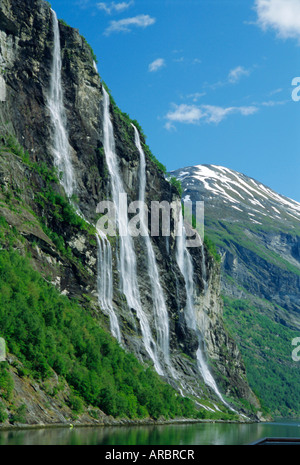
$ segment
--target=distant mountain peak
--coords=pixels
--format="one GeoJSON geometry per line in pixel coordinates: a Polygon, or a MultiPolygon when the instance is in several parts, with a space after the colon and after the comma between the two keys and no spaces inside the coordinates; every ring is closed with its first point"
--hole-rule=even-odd
{"type": "Polygon", "coordinates": [[[226,210],[233,210],[254,224],[256,223],[261,224],[261,220],[265,217],[271,219],[277,223],[286,222],[292,226],[300,221],[300,203],[279,194],[262,183],[246,175],[222,166],[202,164],[204,165],[189,166],[170,173],[180,180],[183,186],[183,198],[187,197],[192,200],[203,200],[212,207],[216,208],[222,206],[222,211],[227,214],[226,210]]]}

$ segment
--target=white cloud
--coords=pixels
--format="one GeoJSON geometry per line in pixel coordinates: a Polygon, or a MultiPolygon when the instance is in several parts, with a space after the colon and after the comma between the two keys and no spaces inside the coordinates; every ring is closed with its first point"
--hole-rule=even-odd
{"type": "Polygon", "coordinates": [[[276,89],[270,92],[269,95],[272,96],[276,94],[280,93],[284,90],[281,88],[277,88],[279,89],[276,89]]]}
{"type": "Polygon", "coordinates": [[[223,107],[211,105],[199,105],[201,106],[183,104],[179,105],[173,104],[173,109],[164,117],[168,120],[165,126],[168,130],[174,128],[174,123],[197,124],[201,122],[206,123],[213,123],[218,124],[231,114],[239,114],[245,116],[251,115],[258,111],[258,108],[254,106],[243,107],[223,107]]]}
{"type": "Polygon", "coordinates": [[[161,58],[159,58],[150,63],[148,68],[150,72],[155,72],[159,70],[160,69],[165,66],[165,60],[161,58]]]}
{"type": "Polygon", "coordinates": [[[233,84],[237,84],[243,76],[249,76],[255,66],[252,67],[252,69],[248,69],[240,65],[238,66],[237,66],[231,70],[229,72],[226,79],[218,81],[212,84],[210,84],[206,83],[205,86],[209,88],[214,90],[227,85],[233,84]]]}
{"type": "Polygon", "coordinates": [[[196,106],[192,105],[183,104],[179,105],[173,104],[173,110],[169,112],[166,116],[166,119],[170,122],[177,122],[190,124],[194,124],[198,122],[204,115],[200,108],[196,106]]]}
{"type": "Polygon", "coordinates": [[[255,7],[258,18],[257,22],[260,27],[264,29],[272,28],[277,32],[278,36],[285,39],[288,38],[296,38],[300,41],[300,4],[299,0],[255,0],[255,7]]]}
{"type": "Polygon", "coordinates": [[[241,66],[237,66],[237,67],[231,70],[228,75],[228,81],[233,84],[238,82],[241,78],[243,76],[248,76],[250,73],[250,71],[241,66]]]}
{"type": "Polygon", "coordinates": [[[122,12],[127,9],[132,5],[134,4],[134,1],[130,1],[128,2],[123,2],[117,3],[113,2],[109,3],[101,2],[96,5],[99,10],[102,10],[106,12],[107,14],[118,13],[122,12]]]}
{"type": "Polygon", "coordinates": [[[111,33],[118,32],[131,32],[132,28],[135,27],[145,28],[155,23],[156,19],[151,17],[148,15],[138,15],[138,16],[127,18],[117,21],[111,21],[109,27],[105,30],[104,34],[106,35],[110,35],[111,33]]]}
{"type": "Polygon", "coordinates": [[[187,95],[187,98],[189,98],[193,100],[193,102],[197,102],[200,98],[206,95],[206,93],[205,92],[199,93],[201,92],[197,92],[187,95]]]}
{"type": "Polygon", "coordinates": [[[225,119],[228,115],[236,113],[245,116],[251,115],[258,111],[257,107],[253,106],[230,107],[225,107],[227,108],[217,106],[209,105],[202,105],[202,107],[206,112],[206,122],[210,123],[214,123],[218,124],[225,119]]]}

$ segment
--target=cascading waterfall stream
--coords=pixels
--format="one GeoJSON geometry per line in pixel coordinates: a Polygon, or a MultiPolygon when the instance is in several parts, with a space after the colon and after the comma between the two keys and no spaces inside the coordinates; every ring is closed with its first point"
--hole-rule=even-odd
{"type": "Polygon", "coordinates": [[[70,148],[66,126],[66,118],[63,100],[63,91],[61,73],[62,67],[60,38],[59,25],[56,13],[51,9],[52,14],[54,42],[51,77],[50,84],[50,92],[48,96],[48,107],[50,112],[53,129],[53,146],[54,164],[62,176],[61,182],[69,199],[73,195],[74,181],[74,176],[71,158],[70,148]]]}
{"type": "Polygon", "coordinates": [[[98,73],[98,68],[96,63],[93,59],[93,67],[96,73],[98,73]]]}
{"type": "MultiPolygon", "coordinates": [[[[146,224],[144,215],[142,214],[142,228],[146,246],[148,261],[148,269],[151,285],[158,343],[158,347],[152,336],[150,326],[146,315],[142,307],[138,287],[136,258],[133,241],[129,234],[120,234],[120,248],[118,266],[122,290],[125,296],[130,309],[135,309],[141,328],[144,346],[153,363],[158,374],[165,375],[159,360],[158,349],[162,352],[164,361],[170,368],[169,336],[169,325],[168,314],[161,286],[154,252],[146,224]]],[[[54,45],[48,105],[53,129],[53,147],[54,165],[62,175],[61,181],[67,196],[71,199],[76,184],[71,157],[71,148],[69,144],[66,126],[66,118],[63,100],[63,91],[61,74],[62,68],[59,25],[55,11],[51,10],[52,14],[54,45]]],[[[182,236],[177,239],[177,261],[180,269],[185,279],[187,294],[187,301],[185,315],[188,327],[195,330],[199,339],[199,347],[197,351],[198,368],[206,384],[211,387],[224,404],[230,408],[221,395],[205,361],[201,348],[201,335],[196,323],[195,311],[193,303],[193,268],[192,261],[185,244],[185,232],[181,215],[182,236]]],[[[121,334],[117,317],[113,308],[112,252],[110,243],[102,231],[97,231],[96,237],[98,249],[97,258],[97,285],[99,306],[109,315],[112,335],[121,343],[121,334]]],[[[119,211],[119,195],[125,193],[119,170],[115,149],[113,127],[110,119],[109,106],[109,96],[103,88],[104,104],[103,128],[104,132],[104,149],[112,183],[112,194],[116,208],[119,231],[127,231],[128,218],[119,211]]],[[[139,200],[144,203],[146,182],[145,157],[141,145],[138,131],[134,125],[135,135],[135,142],[140,154],[140,175],[139,200]]],[[[207,286],[206,268],[203,254],[203,274],[204,286],[207,286]]],[[[96,64],[93,65],[96,72],[96,64]]]]}
{"type": "MultiPolygon", "coordinates": [[[[52,10],[54,44],[53,53],[52,68],[50,84],[50,92],[48,96],[48,103],[53,129],[53,144],[54,164],[62,175],[61,182],[70,201],[76,184],[71,157],[71,153],[66,126],[66,118],[63,100],[63,92],[61,75],[62,67],[59,25],[56,13],[52,10]]],[[[97,279],[98,301],[101,308],[108,313],[110,320],[110,324],[112,335],[121,343],[121,335],[117,318],[112,305],[113,294],[112,289],[112,256],[110,243],[101,231],[96,234],[96,239],[98,247],[97,258],[97,279]]],[[[88,222],[78,207],[74,205],[78,215],[88,222]]]]}
{"type": "Polygon", "coordinates": [[[113,286],[112,263],[112,252],[110,243],[103,233],[99,232],[96,237],[98,247],[97,262],[97,281],[98,299],[101,309],[107,312],[110,319],[110,327],[112,335],[121,343],[121,335],[118,320],[113,308],[113,286]]]}
{"type": "Polygon", "coordinates": [[[119,204],[120,195],[125,194],[125,191],[119,170],[115,147],[113,126],[111,121],[109,108],[110,104],[109,95],[103,87],[103,98],[104,110],[103,121],[104,143],[104,150],[107,164],[111,179],[113,200],[116,210],[117,221],[120,234],[119,238],[120,242],[119,261],[118,266],[121,285],[121,289],[126,298],[129,308],[134,309],[140,322],[144,346],[151,359],[158,374],[163,375],[164,373],[159,362],[156,344],[152,336],[150,326],[146,315],[142,307],[140,297],[138,286],[136,260],[136,256],[132,237],[127,233],[128,220],[127,216],[120,211],[119,204]]]}
{"type": "MultiPolygon", "coordinates": [[[[178,226],[178,230],[181,234],[177,236],[176,251],[176,259],[180,270],[185,280],[187,299],[185,311],[185,318],[188,327],[196,332],[198,339],[198,349],[196,353],[197,359],[198,369],[204,380],[205,384],[209,386],[217,395],[224,405],[233,410],[226,402],[223,398],[218,388],[214,379],[209,370],[201,348],[202,337],[196,323],[196,317],[193,298],[194,290],[193,273],[194,275],[192,260],[186,246],[186,236],[182,212],[179,212],[178,226]]],[[[204,250],[202,250],[203,254],[204,250]]]]}
{"type": "MultiPolygon", "coordinates": [[[[158,345],[162,352],[165,361],[167,365],[170,365],[170,355],[169,346],[170,342],[169,321],[167,308],[165,302],[163,291],[160,283],[160,279],[155,256],[151,240],[149,236],[146,220],[145,210],[142,208],[140,212],[141,222],[141,234],[145,242],[147,254],[147,261],[148,273],[150,280],[152,293],[154,314],[155,315],[156,329],[158,345]]],[[[135,143],[140,155],[140,167],[139,176],[140,180],[139,189],[139,201],[144,205],[145,201],[146,181],[146,166],[145,155],[141,145],[139,132],[136,127],[132,125],[135,132],[135,143]]]]}

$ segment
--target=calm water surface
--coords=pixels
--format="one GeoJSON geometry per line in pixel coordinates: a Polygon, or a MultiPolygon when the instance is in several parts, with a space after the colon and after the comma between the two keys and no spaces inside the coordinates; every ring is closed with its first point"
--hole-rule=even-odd
{"type": "Polygon", "coordinates": [[[265,437],[300,437],[300,419],[298,420],[282,420],[270,423],[248,424],[230,424],[208,423],[177,425],[144,426],[124,427],[84,427],[26,430],[6,431],[0,432],[0,445],[172,445],[176,446],[185,445],[245,445],[265,437]]]}

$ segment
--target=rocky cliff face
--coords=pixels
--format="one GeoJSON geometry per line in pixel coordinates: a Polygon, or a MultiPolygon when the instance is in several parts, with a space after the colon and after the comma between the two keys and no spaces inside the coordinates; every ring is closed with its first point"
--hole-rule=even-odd
{"type": "Polygon", "coordinates": [[[205,232],[216,244],[222,258],[221,269],[221,291],[227,303],[226,310],[235,332],[236,338],[247,361],[247,371],[252,372],[251,385],[274,411],[296,415],[300,404],[292,401],[297,397],[297,390],[288,398],[284,392],[279,396],[277,385],[281,385],[283,392],[287,384],[297,385],[296,378],[299,368],[291,361],[291,343],[298,333],[300,325],[300,263],[299,259],[300,217],[300,207],[299,203],[280,195],[258,181],[224,167],[212,165],[200,165],[181,169],[171,173],[181,181],[184,193],[183,197],[194,201],[205,200],[205,232]],[[264,382],[259,381],[262,368],[264,372],[264,382]],[[239,312],[231,313],[235,305],[239,307],[239,312]]]}
{"type": "Polygon", "coordinates": [[[183,168],[172,173],[182,181],[185,196],[189,196],[193,201],[200,200],[205,200],[206,227],[207,232],[217,244],[222,255],[222,287],[226,294],[240,298],[244,297],[254,300],[256,296],[272,303],[276,308],[273,317],[280,319],[290,328],[299,329],[300,290],[299,233],[300,207],[299,203],[280,195],[258,182],[242,174],[226,168],[212,165],[201,165],[194,167],[183,168]]]}
{"type": "MultiPolygon", "coordinates": [[[[18,245],[19,252],[31,251],[33,266],[62,293],[76,300],[109,331],[109,320],[99,307],[97,295],[97,246],[92,229],[81,228],[76,222],[62,220],[58,214],[58,206],[51,201],[53,192],[67,201],[61,184],[54,182],[45,167],[52,169],[54,164],[53,153],[52,127],[47,101],[51,78],[53,50],[53,17],[47,2],[40,0],[2,0],[0,8],[0,81],[2,101],[0,105],[1,141],[2,148],[0,161],[1,197],[0,214],[23,235],[24,243],[18,245]],[[8,145],[15,150],[7,150],[8,145]]],[[[97,220],[96,207],[101,200],[111,199],[111,182],[104,152],[102,83],[94,66],[90,48],[75,29],[59,23],[66,125],[71,151],[71,160],[75,175],[74,201],[86,219],[94,226],[97,220]]],[[[221,392],[239,405],[239,399],[247,400],[258,409],[259,403],[249,388],[242,359],[235,345],[223,326],[219,267],[204,248],[207,271],[207,287],[204,291],[200,265],[203,253],[199,248],[192,251],[195,274],[195,304],[198,324],[203,335],[203,350],[221,392]]],[[[168,238],[155,236],[152,241],[168,314],[171,362],[176,374],[164,373],[168,382],[188,395],[193,395],[200,399],[205,398],[212,404],[219,401],[212,389],[206,386],[197,369],[196,352],[198,348],[194,332],[187,327],[184,312],[187,297],[183,278],[176,262],[176,238],[172,235],[168,238]]],[[[110,107],[120,171],[129,201],[138,199],[139,172],[140,160],[134,137],[134,130],[128,118],[112,102],[110,107]]],[[[142,340],[139,322],[134,309],[129,309],[120,289],[117,258],[119,240],[112,237],[114,291],[113,306],[119,320],[123,345],[141,360],[150,362],[142,340]]],[[[151,158],[146,156],[146,201],[178,201],[178,193],[168,182],[151,158]]],[[[151,289],[147,272],[145,246],[141,237],[134,240],[137,258],[138,280],[142,304],[156,339],[151,289]]]]}

